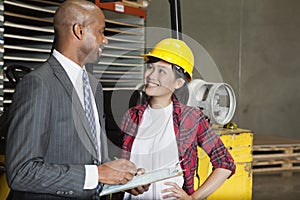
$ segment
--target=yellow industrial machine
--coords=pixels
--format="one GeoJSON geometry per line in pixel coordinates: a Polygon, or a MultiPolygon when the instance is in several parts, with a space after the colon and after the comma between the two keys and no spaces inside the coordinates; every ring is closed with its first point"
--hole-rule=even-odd
{"type": "Polygon", "coordinates": [[[0,167],[3,167],[3,169],[0,170],[3,170],[1,173],[0,171],[0,200],[4,200],[6,199],[8,195],[10,190],[7,184],[6,177],[5,173],[4,173],[4,155],[0,155],[0,160],[1,166],[3,163],[3,166],[0,167]]]}
{"type": "MultiPolygon", "coordinates": [[[[221,139],[233,157],[235,161],[236,167],[236,172],[233,176],[226,180],[224,184],[217,190],[206,199],[208,200],[232,200],[236,199],[241,200],[252,200],[252,157],[253,134],[251,131],[237,128],[237,129],[218,128],[214,127],[214,130],[220,135],[221,139]]],[[[199,177],[195,177],[195,184],[194,186],[196,190],[206,179],[212,170],[212,166],[210,162],[209,158],[204,151],[200,148],[198,148],[198,167],[197,171],[200,177],[200,184],[199,181],[199,177]]]]}
{"type": "MultiPolygon", "coordinates": [[[[216,133],[220,134],[221,139],[233,157],[236,165],[236,173],[227,180],[225,182],[222,186],[207,198],[209,200],[251,200],[252,196],[252,157],[253,135],[252,131],[237,128],[236,124],[231,122],[235,111],[236,101],[234,92],[230,85],[223,83],[206,82],[203,80],[195,79],[189,83],[189,96],[188,105],[200,108],[207,117],[216,133]]],[[[209,158],[201,148],[198,148],[198,166],[197,173],[195,177],[195,190],[207,179],[212,170],[212,167],[209,158]]]]}

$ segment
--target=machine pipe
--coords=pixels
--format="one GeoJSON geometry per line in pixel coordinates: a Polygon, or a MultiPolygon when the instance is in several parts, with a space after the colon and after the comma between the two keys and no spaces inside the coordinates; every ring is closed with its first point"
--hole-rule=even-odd
{"type": "Polygon", "coordinates": [[[182,32],[181,19],[180,4],[180,0],[169,0],[170,6],[171,19],[172,37],[176,39],[182,39],[182,32]]]}

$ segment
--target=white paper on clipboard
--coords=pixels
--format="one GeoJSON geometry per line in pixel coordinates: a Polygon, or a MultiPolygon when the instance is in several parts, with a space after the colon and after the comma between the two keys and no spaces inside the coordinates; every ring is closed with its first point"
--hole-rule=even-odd
{"type": "Polygon", "coordinates": [[[178,176],[182,176],[183,172],[179,164],[174,167],[161,169],[150,172],[137,176],[136,176],[125,184],[119,185],[104,185],[103,189],[100,194],[100,196],[106,195],[118,192],[123,191],[152,183],[163,180],[171,178],[178,176]]]}

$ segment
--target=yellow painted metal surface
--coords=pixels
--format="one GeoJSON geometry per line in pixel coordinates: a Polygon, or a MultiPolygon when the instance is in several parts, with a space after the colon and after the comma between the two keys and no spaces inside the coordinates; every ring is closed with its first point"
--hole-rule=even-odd
{"type": "MultiPolygon", "coordinates": [[[[220,134],[221,139],[233,157],[235,161],[236,167],[236,172],[233,176],[226,180],[224,184],[217,190],[206,199],[208,200],[252,200],[252,185],[253,181],[252,176],[252,156],[253,134],[250,130],[236,129],[215,129],[216,132],[220,134]]],[[[212,170],[212,166],[206,153],[200,148],[198,148],[198,167],[197,171],[200,177],[200,186],[204,182],[212,170]]],[[[197,189],[199,185],[199,178],[195,177],[195,189],[197,189]]]]}
{"type": "MultiPolygon", "coordinates": [[[[0,200],[4,200],[6,199],[8,195],[10,190],[7,184],[6,177],[5,173],[1,175],[0,176],[0,200]]],[[[0,162],[4,163],[4,155],[0,155],[0,162]]]]}

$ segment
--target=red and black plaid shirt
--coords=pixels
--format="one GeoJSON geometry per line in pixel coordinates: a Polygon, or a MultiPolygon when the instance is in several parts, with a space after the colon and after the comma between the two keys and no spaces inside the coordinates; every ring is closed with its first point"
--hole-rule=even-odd
{"type": "MultiPolygon", "coordinates": [[[[235,172],[235,165],[232,157],[218,135],[211,128],[209,124],[206,120],[202,112],[198,109],[182,104],[173,96],[173,115],[174,127],[179,153],[179,160],[183,160],[181,163],[181,167],[184,171],[184,183],[183,188],[188,194],[192,194],[194,191],[194,177],[197,166],[197,146],[199,146],[207,153],[210,158],[210,162],[212,163],[213,169],[219,168],[223,168],[231,170],[233,175],[235,172]]],[[[128,112],[124,115],[121,128],[124,135],[123,146],[123,153],[122,157],[128,159],[130,158],[130,154],[135,137],[138,131],[139,126],[142,120],[143,113],[147,107],[149,102],[146,102],[145,104],[134,107],[128,110],[128,112]]]]}

